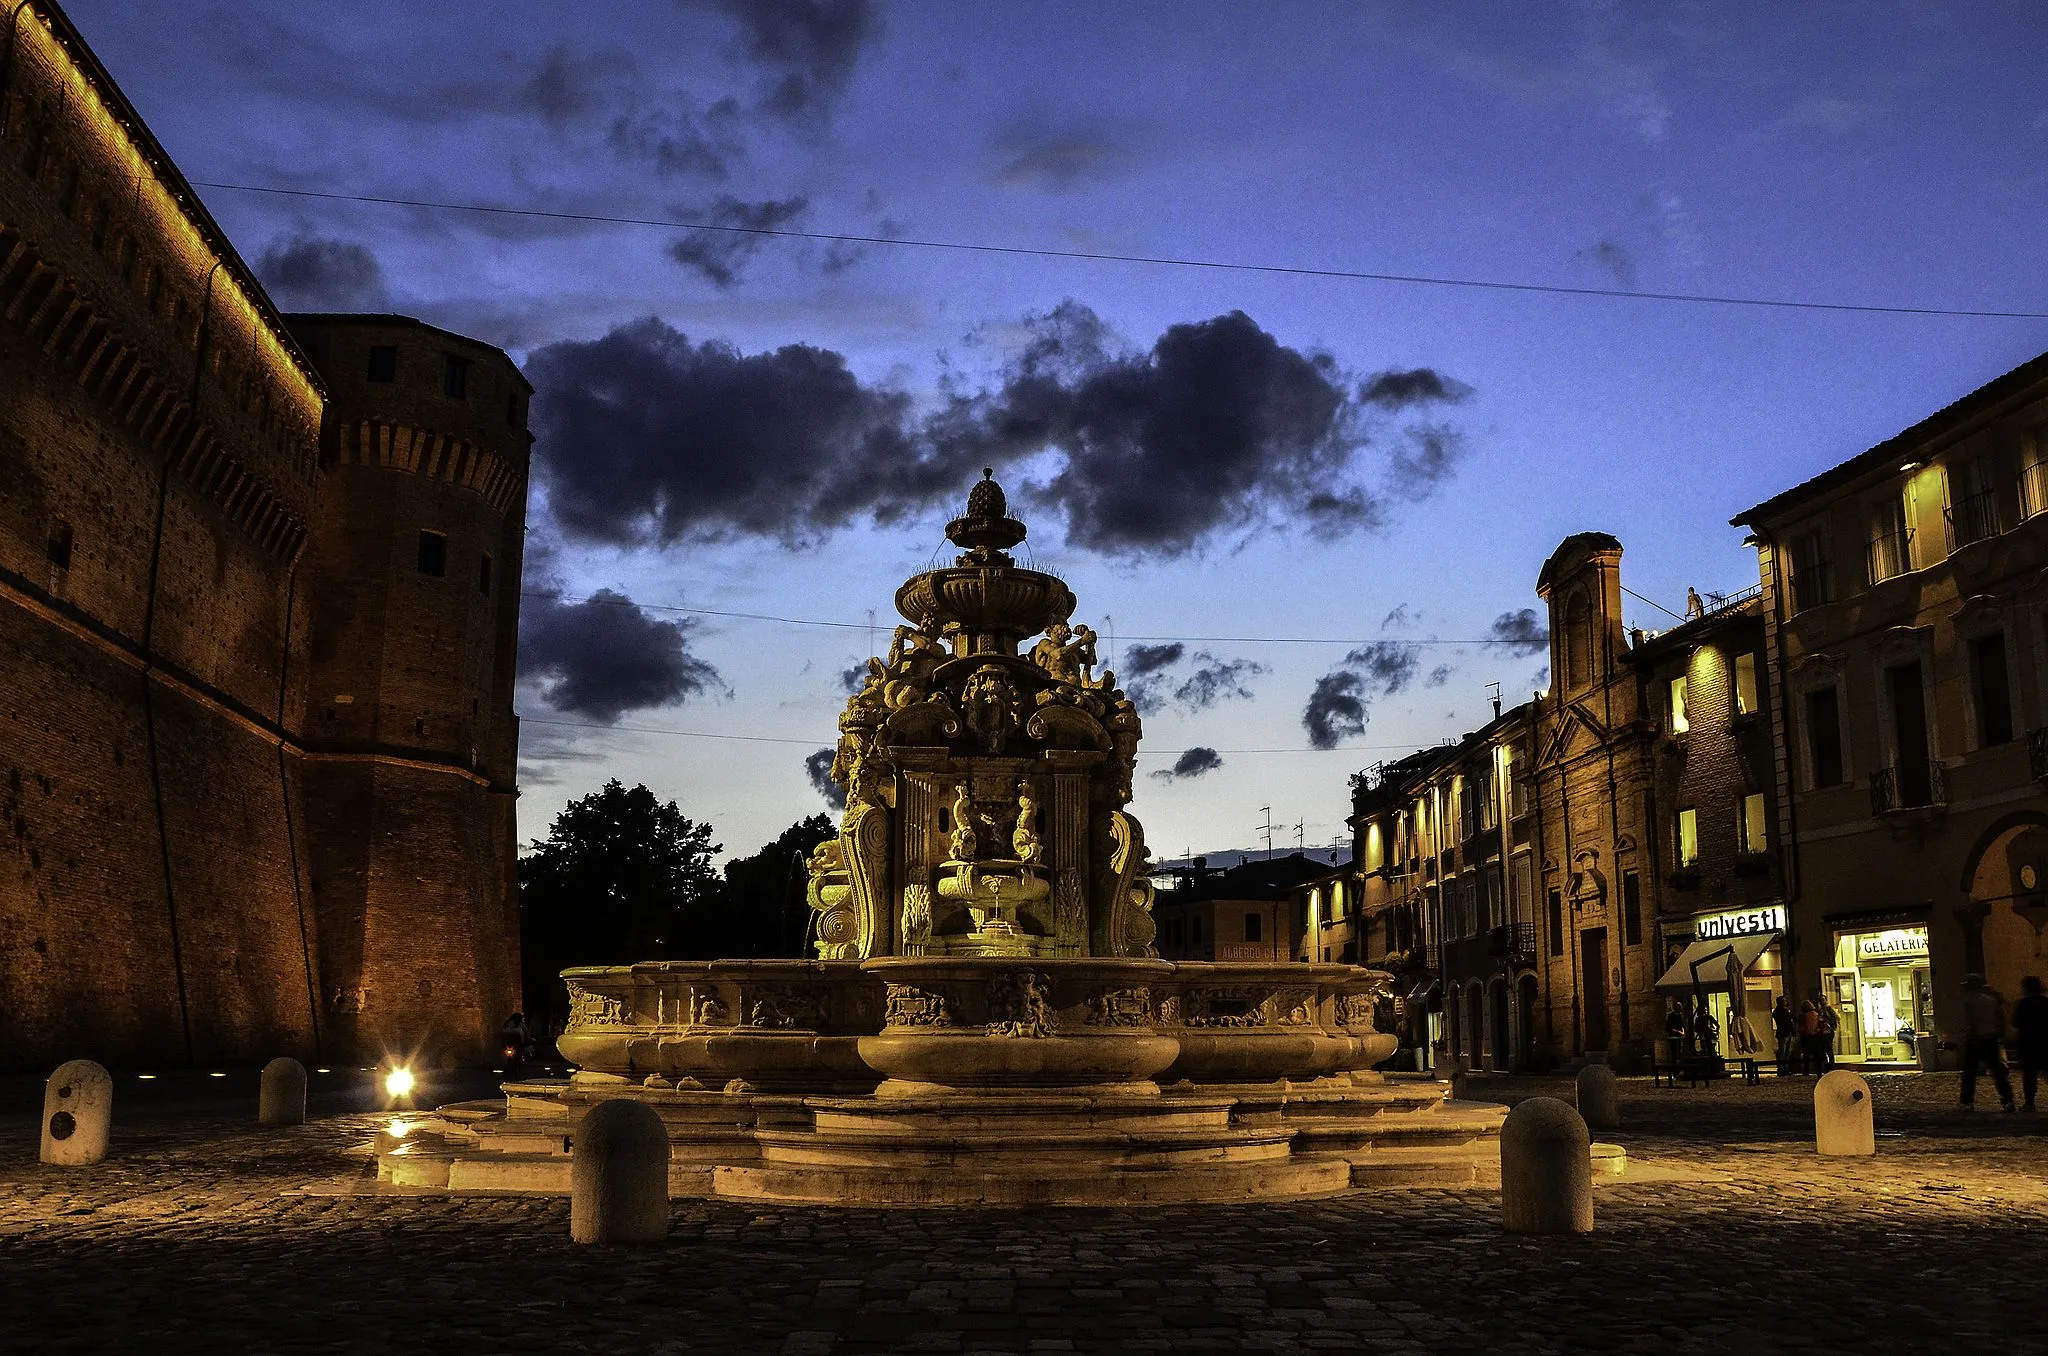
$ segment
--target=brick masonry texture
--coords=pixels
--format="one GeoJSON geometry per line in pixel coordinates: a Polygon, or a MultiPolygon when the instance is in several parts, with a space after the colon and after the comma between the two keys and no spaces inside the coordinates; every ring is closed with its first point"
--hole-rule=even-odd
{"type": "Polygon", "coordinates": [[[524,380],[500,351],[396,317],[308,317],[289,330],[150,137],[53,6],[24,9],[5,84],[0,142],[0,1067],[41,1067],[82,1055],[115,1065],[420,1052],[431,1058],[478,1056],[518,997],[513,888],[516,723],[511,705],[528,449],[524,380]],[[402,382],[377,389],[361,379],[367,343],[403,347],[402,382]],[[341,434],[372,423],[409,455],[364,459],[341,434]],[[446,533],[451,567],[443,580],[417,570],[420,531],[446,533]],[[464,400],[445,396],[440,366],[451,353],[472,365],[464,400]],[[476,571],[484,553],[494,558],[487,592],[476,571]]]}
{"type": "MultiPolygon", "coordinates": [[[[1880,1150],[1876,1159],[1818,1159],[1810,1149],[1810,1078],[1677,1091],[1623,1079],[1623,1142],[1632,1158],[1685,1171],[1687,1178],[1599,1186],[1593,1235],[1513,1239],[1500,1232],[1498,1194],[1487,1190],[1354,1192],[1311,1203],[1141,1210],[842,1210],[675,1201],[669,1242],[646,1249],[571,1246],[566,1199],[379,1195],[364,1160],[340,1156],[380,1121],[316,1097],[314,1121],[285,1131],[257,1131],[253,1076],[234,1085],[236,1097],[143,1110],[121,1086],[111,1158],[97,1169],[58,1171],[34,1163],[32,1085],[0,1090],[0,1303],[24,1331],[61,1335],[78,1350],[124,1347],[141,1331],[172,1349],[311,1351],[981,1352],[1396,1351],[1638,1352],[2048,1350],[2048,1326],[2031,1281],[2048,1263],[2048,1202],[2038,1125],[2025,1117],[1956,1113],[1954,1074],[1873,1077],[1880,1150]]],[[[1479,1095],[1569,1095],[1568,1080],[1472,1080],[1479,1095]]]]}

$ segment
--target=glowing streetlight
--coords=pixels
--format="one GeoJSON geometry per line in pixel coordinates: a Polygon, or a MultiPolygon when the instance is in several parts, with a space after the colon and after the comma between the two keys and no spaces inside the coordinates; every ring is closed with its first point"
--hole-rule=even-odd
{"type": "Polygon", "coordinates": [[[384,1086],[386,1095],[394,1099],[409,1097],[415,1087],[415,1076],[409,1068],[401,1066],[392,1069],[385,1075],[384,1086]]]}

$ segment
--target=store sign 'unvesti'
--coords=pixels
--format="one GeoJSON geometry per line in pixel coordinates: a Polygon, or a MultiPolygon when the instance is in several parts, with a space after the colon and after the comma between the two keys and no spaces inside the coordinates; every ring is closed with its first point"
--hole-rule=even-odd
{"type": "Polygon", "coordinates": [[[1732,911],[1702,916],[1694,919],[1697,940],[1716,940],[1783,930],[1785,926],[1783,908],[1778,905],[1754,910],[1732,911]]]}
{"type": "Polygon", "coordinates": [[[1928,929],[1924,926],[1893,929],[1859,936],[1857,950],[1859,961],[1868,962],[1926,956],[1928,952],[1928,929]]]}

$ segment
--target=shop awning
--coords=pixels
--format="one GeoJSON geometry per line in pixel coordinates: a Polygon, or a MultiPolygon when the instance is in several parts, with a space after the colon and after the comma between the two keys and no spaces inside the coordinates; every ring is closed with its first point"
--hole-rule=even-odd
{"type": "Polygon", "coordinates": [[[1686,994],[1694,991],[1696,985],[1709,988],[1726,988],[1730,982],[1732,961],[1735,974],[1745,972],[1782,934],[1774,931],[1730,938],[1701,940],[1690,943],[1654,986],[1662,993],[1686,994]]]}
{"type": "Polygon", "coordinates": [[[1423,1010],[1436,1010],[1440,1005],[1442,994],[1442,987],[1439,981],[1425,980],[1409,992],[1404,1006],[1410,1011],[1423,1010]]]}

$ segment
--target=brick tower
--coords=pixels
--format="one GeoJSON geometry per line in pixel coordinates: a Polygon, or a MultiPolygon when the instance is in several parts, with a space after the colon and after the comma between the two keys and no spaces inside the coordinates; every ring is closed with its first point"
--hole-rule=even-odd
{"type": "Polygon", "coordinates": [[[472,1059],[484,1053],[504,1016],[518,1006],[514,806],[517,732],[513,687],[530,435],[526,415],[531,388],[507,355],[494,347],[398,316],[295,315],[287,320],[328,388],[319,504],[303,573],[312,634],[306,688],[307,806],[321,832],[309,842],[313,906],[320,934],[320,995],[331,1048],[358,1054],[472,1059]]]}

